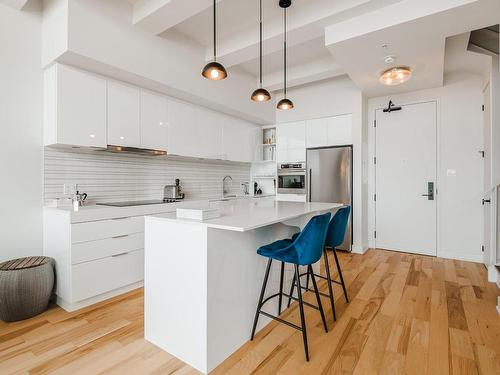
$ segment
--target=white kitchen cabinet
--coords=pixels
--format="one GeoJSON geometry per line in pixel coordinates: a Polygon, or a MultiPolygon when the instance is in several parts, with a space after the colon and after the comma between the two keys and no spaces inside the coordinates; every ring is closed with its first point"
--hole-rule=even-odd
{"type": "Polygon", "coordinates": [[[140,110],[140,89],[136,87],[119,82],[113,81],[108,81],[107,94],[107,128],[108,144],[129,147],[141,147],[140,110]]]}
{"type": "Polygon", "coordinates": [[[139,287],[143,285],[144,267],[144,216],[118,217],[110,219],[72,223],[71,211],[47,208],[44,211],[44,254],[53,258],[55,262],[57,277],[56,293],[57,297],[57,303],[67,311],[72,311],[96,303],[139,287]]]}
{"type": "Polygon", "coordinates": [[[224,154],[224,158],[231,161],[252,162],[256,153],[257,142],[258,140],[259,129],[252,125],[243,121],[235,119],[230,119],[233,121],[225,121],[223,131],[224,154]]]}
{"type": "Polygon", "coordinates": [[[210,159],[225,159],[223,144],[223,132],[224,122],[228,120],[223,115],[207,109],[199,107],[197,110],[197,129],[195,133],[197,144],[197,148],[196,152],[193,156],[210,159]]]}
{"type": "Polygon", "coordinates": [[[276,141],[277,162],[296,162],[305,161],[306,157],[306,125],[305,121],[300,121],[298,122],[286,123],[277,125],[276,141]]]}
{"type": "Polygon", "coordinates": [[[168,125],[167,124],[168,153],[170,154],[182,156],[193,156],[198,153],[196,137],[197,139],[197,114],[195,106],[181,101],[173,100],[169,100],[168,106],[169,110],[168,125]]]}
{"type": "Polygon", "coordinates": [[[223,133],[224,123],[227,121],[224,115],[215,112],[204,108],[180,101],[174,100],[169,100],[168,138],[168,154],[192,157],[212,159],[224,159],[223,133]]]}
{"type": "Polygon", "coordinates": [[[166,151],[168,150],[168,126],[168,102],[165,96],[144,90],[141,90],[141,147],[143,148],[166,151]]]}
{"type": "Polygon", "coordinates": [[[328,127],[327,131],[328,135],[328,141],[327,145],[330,146],[349,145],[353,143],[352,136],[352,117],[351,113],[346,115],[343,115],[331,117],[328,120],[328,127]]]}
{"type": "Polygon", "coordinates": [[[44,145],[60,145],[105,148],[107,144],[106,137],[106,80],[95,75],[60,64],[56,64],[44,71],[44,145]]]}
{"type": "Polygon", "coordinates": [[[328,145],[328,126],[329,118],[322,118],[320,119],[307,120],[306,125],[306,144],[307,148],[322,147],[328,145]]]}
{"type": "Polygon", "coordinates": [[[352,114],[346,114],[348,115],[343,115],[317,119],[307,120],[306,125],[306,142],[307,148],[346,145],[352,144],[352,114]]]}

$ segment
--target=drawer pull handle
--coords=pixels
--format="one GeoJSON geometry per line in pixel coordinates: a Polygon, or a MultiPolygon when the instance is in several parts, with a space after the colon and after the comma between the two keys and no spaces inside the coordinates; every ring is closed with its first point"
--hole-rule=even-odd
{"type": "Polygon", "coordinates": [[[125,253],[121,253],[113,255],[111,256],[113,257],[118,257],[123,256],[129,254],[129,252],[123,252],[125,253]]]}
{"type": "Polygon", "coordinates": [[[123,235],[120,235],[112,237],[114,239],[124,238],[130,236],[127,234],[123,235]]]}
{"type": "Polygon", "coordinates": [[[112,220],[125,220],[130,218],[128,217],[119,217],[115,218],[110,219],[112,220]]]}

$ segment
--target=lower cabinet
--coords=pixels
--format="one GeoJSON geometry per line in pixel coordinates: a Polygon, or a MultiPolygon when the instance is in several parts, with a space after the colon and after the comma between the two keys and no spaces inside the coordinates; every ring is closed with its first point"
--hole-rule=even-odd
{"type": "Polygon", "coordinates": [[[125,252],[92,261],[80,263],[72,266],[72,282],[73,286],[72,290],[73,294],[72,299],[75,301],[80,301],[132,284],[142,281],[144,278],[144,249],[125,252]]]}
{"type": "Polygon", "coordinates": [[[72,311],[104,300],[141,286],[144,278],[144,216],[139,216],[75,223],[71,223],[71,213],[68,211],[45,208],[44,213],[44,255],[54,258],[56,266],[56,287],[57,303],[67,311],[72,311]]]}

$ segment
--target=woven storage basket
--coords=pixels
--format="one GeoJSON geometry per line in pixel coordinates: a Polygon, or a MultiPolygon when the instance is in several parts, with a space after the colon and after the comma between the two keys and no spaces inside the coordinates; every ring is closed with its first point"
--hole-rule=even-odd
{"type": "Polygon", "coordinates": [[[54,264],[52,258],[41,257],[32,257],[22,258],[6,262],[0,264],[0,319],[7,322],[17,321],[30,318],[41,313],[46,310],[51,297],[54,285],[54,264]]]}

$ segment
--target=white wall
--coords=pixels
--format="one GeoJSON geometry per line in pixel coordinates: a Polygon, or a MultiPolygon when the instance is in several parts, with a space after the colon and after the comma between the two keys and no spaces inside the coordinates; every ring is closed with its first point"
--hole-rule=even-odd
{"type": "MultiPolygon", "coordinates": [[[[363,215],[363,204],[366,212],[366,193],[367,185],[363,181],[362,174],[366,167],[366,142],[363,138],[363,97],[361,92],[346,75],[338,78],[309,85],[296,87],[289,89],[288,96],[294,103],[295,107],[293,110],[283,111],[277,110],[277,123],[281,123],[333,116],[351,113],[353,118],[353,230],[353,252],[363,253],[368,247],[366,222],[366,215],[363,215]]],[[[282,95],[276,95],[276,100],[281,99],[282,95]]]]}
{"type": "Polygon", "coordinates": [[[0,149],[0,174],[2,178],[0,185],[0,261],[23,256],[42,253],[42,78],[40,66],[40,26],[41,18],[38,13],[20,12],[0,4],[0,48],[1,52],[0,65],[0,121],[2,132],[2,145],[0,149]]]}
{"type": "MultiPolygon", "coordinates": [[[[479,153],[483,148],[483,116],[481,111],[483,82],[480,76],[449,76],[444,87],[385,97],[373,98],[369,100],[369,161],[374,154],[374,139],[373,120],[376,109],[386,107],[389,99],[399,105],[436,100],[438,107],[438,179],[437,183],[438,223],[438,237],[437,256],[482,262],[482,209],[481,200],[483,196],[483,160],[479,153]],[[456,170],[456,176],[447,176],[447,168],[456,170]]],[[[369,233],[371,247],[375,244],[373,236],[375,214],[373,201],[369,200],[369,233]]],[[[374,166],[370,162],[369,175],[369,196],[374,193],[374,166]]]]}

